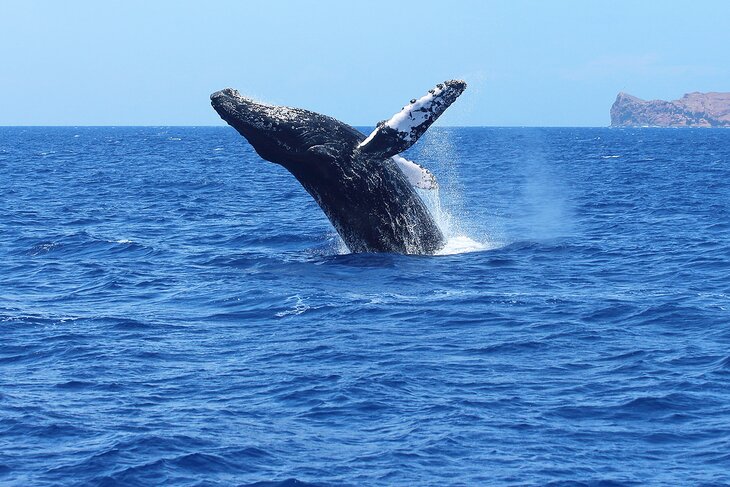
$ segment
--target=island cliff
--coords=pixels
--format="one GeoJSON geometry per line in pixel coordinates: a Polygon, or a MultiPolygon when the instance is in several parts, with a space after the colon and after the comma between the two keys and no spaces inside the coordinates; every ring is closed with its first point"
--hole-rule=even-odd
{"type": "Polygon", "coordinates": [[[641,126],[664,127],[730,127],[730,93],[721,93],[717,92],[703,93],[697,92],[686,94],[680,99],[672,101],[656,100],[646,101],[622,92],[617,97],[610,111],[612,127],[632,127],[641,126]]]}

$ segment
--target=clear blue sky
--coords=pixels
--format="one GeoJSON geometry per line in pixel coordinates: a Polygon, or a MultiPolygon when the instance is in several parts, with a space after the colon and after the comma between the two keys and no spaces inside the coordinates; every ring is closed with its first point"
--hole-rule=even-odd
{"type": "Polygon", "coordinates": [[[440,121],[445,125],[550,126],[607,126],[610,107],[619,90],[644,98],[674,99],[689,91],[730,91],[730,1],[452,1],[216,1],[62,1],[0,0],[0,125],[216,125],[222,123],[209,105],[209,93],[228,86],[269,102],[302,107],[332,115],[354,125],[371,125],[389,116],[437,82],[450,78],[464,78],[469,84],[468,90],[440,121]]]}

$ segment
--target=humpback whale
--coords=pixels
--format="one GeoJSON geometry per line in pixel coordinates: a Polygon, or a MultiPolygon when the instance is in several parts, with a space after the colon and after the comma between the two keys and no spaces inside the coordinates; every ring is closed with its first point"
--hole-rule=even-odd
{"type": "Polygon", "coordinates": [[[334,118],[299,108],[269,105],[246,98],[230,87],[211,94],[211,104],[221,118],[238,131],[263,159],[281,165],[291,173],[319,205],[351,252],[385,252],[411,254],[432,254],[445,246],[444,236],[414,188],[434,188],[437,182],[430,172],[399,155],[414,144],[427,129],[456,99],[466,89],[466,83],[460,80],[451,80],[439,84],[419,99],[414,99],[387,121],[380,122],[372,133],[366,136],[354,128],[334,118]]]}

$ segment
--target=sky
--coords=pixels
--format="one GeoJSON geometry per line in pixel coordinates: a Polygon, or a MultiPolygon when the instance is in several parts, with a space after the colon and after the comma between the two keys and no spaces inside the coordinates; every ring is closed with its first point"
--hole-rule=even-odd
{"type": "Polygon", "coordinates": [[[157,1],[143,0],[74,1],[0,0],[0,125],[223,125],[209,103],[209,94],[227,86],[266,102],[301,107],[330,115],[354,126],[370,126],[386,118],[442,80],[457,78],[465,79],[470,87],[439,121],[441,125],[478,126],[608,126],[610,107],[620,90],[645,99],[675,99],[691,91],[730,91],[730,1],[592,1],[458,0],[449,1],[296,1],[157,1]]]}

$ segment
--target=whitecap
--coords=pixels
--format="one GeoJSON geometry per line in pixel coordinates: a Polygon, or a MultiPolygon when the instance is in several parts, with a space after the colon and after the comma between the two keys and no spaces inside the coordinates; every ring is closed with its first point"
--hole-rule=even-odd
{"type": "Polygon", "coordinates": [[[276,313],[275,316],[280,318],[288,316],[294,316],[302,314],[310,308],[299,295],[295,295],[287,298],[287,302],[295,300],[294,306],[292,308],[281,311],[276,313]]]}

